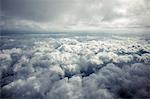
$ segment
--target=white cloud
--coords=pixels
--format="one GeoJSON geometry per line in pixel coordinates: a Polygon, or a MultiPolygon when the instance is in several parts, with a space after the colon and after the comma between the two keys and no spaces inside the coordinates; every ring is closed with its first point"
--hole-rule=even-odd
{"type": "Polygon", "coordinates": [[[82,79],[80,77],[76,76],[77,77],[72,77],[71,79],[65,78],[55,83],[53,87],[52,86],[52,90],[48,93],[47,99],[51,98],[52,99],[61,99],[59,98],[66,99],[79,99],[83,98],[82,89],[82,79]]]}
{"type": "MultiPolygon", "coordinates": [[[[147,89],[149,85],[149,79],[148,75],[150,70],[149,64],[150,60],[148,42],[141,38],[135,37],[137,38],[115,37],[111,39],[93,39],[87,38],[87,40],[80,40],[84,38],[77,37],[79,38],[73,37],[75,38],[51,38],[37,39],[33,41],[33,45],[25,49],[23,48],[14,48],[18,45],[17,37],[11,44],[15,45],[9,49],[4,48],[0,53],[0,62],[1,66],[0,70],[2,79],[1,78],[2,97],[7,98],[11,97],[14,98],[21,98],[23,97],[28,98],[67,99],[94,99],[123,98],[128,97],[137,98],[148,97],[148,93],[147,89]]],[[[24,44],[24,42],[20,44],[24,44]]]]}

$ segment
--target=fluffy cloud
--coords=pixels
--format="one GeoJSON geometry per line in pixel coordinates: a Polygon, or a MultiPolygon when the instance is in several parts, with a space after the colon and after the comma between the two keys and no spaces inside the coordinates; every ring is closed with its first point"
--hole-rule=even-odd
{"type": "Polygon", "coordinates": [[[51,98],[52,99],[61,99],[59,98],[66,99],[81,99],[83,98],[82,89],[82,79],[80,77],[76,76],[69,79],[67,78],[65,78],[55,83],[53,87],[52,86],[52,90],[48,93],[47,94],[47,99],[51,98]]]}
{"type": "Polygon", "coordinates": [[[1,98],[27,98],[68,99],[94,99],[127,98],[147,98],[149,93],[148,94],[147,88],[149,88],[150,79],[149,78],[149,74],[150,68],[149,64],[150,60],[150,48],[148,43],[149,41],[142,38],[135,37],[135,38],[118,37],[114,37],[110,39],[96,39],[86,38],[86,40],[82,40],[81,41],[82,37],[58,38],[40,38],[32,39],[16,40],[19,38],[10,38],[4,37],[4,42],[8,42],[2,46],[2,50],[0,52],[0,56],[1,86],[1,98]],[[18,41],[21,44],[18,47],[18,41]]]}

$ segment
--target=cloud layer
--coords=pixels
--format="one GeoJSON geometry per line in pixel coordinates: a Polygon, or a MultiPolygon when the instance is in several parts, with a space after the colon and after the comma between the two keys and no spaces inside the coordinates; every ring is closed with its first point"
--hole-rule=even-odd
{"type": "Polygon", "coordinates": [[[10,98],[14,99],[19,98],[26,98],[31,99],[35,98],[54,99],[105,99],[128,98],[148,98],[149,94],[148,90],[150,81],[149,77],[150,67],[150,51],[149,40],[145,40],[141,38],[131,38],[115,37],[111,39],[95,39],[91,40],[91,39],[84,40],[80,37],[76,38],[46,38],[42,39],[32,38],[24,39],[12,38],[4,37],[2,48],[0,52],[0,58],[1,84],[1,98],[10,98]]]}
{"type": "Polygon", "coordinates": [[[110,0],[57,0],[42,0],[44,1],[38,0],[2,0],[1,5],[2,5],[1,10],[2,21],[1,26],[3,25],[4,30],[5,29],[15,29],[36,30],[55,30],[53,29],[60,30],[77,30],[98,29],[106,27],[149,27],[150,19],[149,20],[150,14],[150,4],[149,0],[114,0],[113,2],[110,0]]]}

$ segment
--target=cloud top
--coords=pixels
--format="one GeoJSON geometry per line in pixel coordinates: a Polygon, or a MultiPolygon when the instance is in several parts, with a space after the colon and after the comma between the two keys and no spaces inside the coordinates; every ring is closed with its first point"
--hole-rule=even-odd
{"type": "Polygon", "coordinates": [[[150,79],[149,80],[150,62],[150,48],[148,43],[146,40],[139,38],[128,38],[117,37],[120,39],[111,39],[105,40],[95,39],[93,40],[89,39],[82,41],[78,38],[55,38],[35,39],[32,45],[27,46],[25,42],[29,41],[29,39],[24,42],[23,40],[19,48],[17,39],[9,40],[9,38],[5,38],[9,43],[4,44],[0,53],[0,59],[1,95],[2,98],[29,98],[60,99],[95,99],[136,98],[148,98],[148,91],[150,79]],[[8,49],[4,46],[11,46],[8,44],[13,44],[13,47],[8,49]],[[21,45],[24,45],[23,48],[21,45]]]}

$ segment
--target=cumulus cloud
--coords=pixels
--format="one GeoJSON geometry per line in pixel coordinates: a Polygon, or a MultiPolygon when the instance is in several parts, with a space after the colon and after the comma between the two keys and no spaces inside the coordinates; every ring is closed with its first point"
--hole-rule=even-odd
{"type": "Polygon", "coordinates": [[[17,41],[18,38],[8,38],[4,37],[3,39],[9,41],[10,45],[2,45],[2,50],[0,51],[0,55],[1,89],[1,98],[27,98],[31,99],[35,98],[54,99],[92,99],[133,98],[148,98],[149,93],[147,89],[149,86],[150,81],[149,77],[150,65],[149,67],[150,57],[150,48],[147,40],[142,39],[137,37],[133,38],[132,37],[128,38],[118,37],[102,40],[104,39],[92,39],[82,40],[81,41],[82,37],[74,38],[48,38],[40,39],[36,38],[30,46],[27,42],[31,43],[30,39],[23,40],[17,41]],[[26,47],[18,47],[18,42],[26,47]],[[14,45],[10,48],[11,44],[14,45]]]}
{"type": "Polygon", "coordinates": [[[65,78],[55,83],[52,89],[48,94],[47,92],[47,99],[51,98],[52,99],[61,99],[59,98],[66,99],[81,99],[83,98],[82,89],[82,80],[79,76],[75,76],[69,79],[67,78],[65,78]]]}

